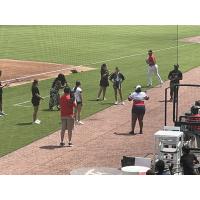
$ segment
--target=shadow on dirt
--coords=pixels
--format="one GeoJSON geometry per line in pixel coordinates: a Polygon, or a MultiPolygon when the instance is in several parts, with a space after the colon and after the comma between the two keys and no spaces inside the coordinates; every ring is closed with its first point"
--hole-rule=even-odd
{"type": "Polygon", "coordinates": [[[114,132],[113,134],[120,136],[134,136],[138,133],[133,134],[129,134],[129,132],[125,133],[120,133],[114,132]]]}
{"type": "Polygon", "coordinates": [[[67,146],[53,145],[48,145],[39,147],[41,149],[52,150],[60,148],[65,148],[69,146],[67,146]]]}

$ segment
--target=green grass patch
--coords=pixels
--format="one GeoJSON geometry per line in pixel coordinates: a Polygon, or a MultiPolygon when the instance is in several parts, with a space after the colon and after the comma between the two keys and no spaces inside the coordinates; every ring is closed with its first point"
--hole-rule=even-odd
{"type": "MultiPolygon", "coordinates": [[[[145,60],[147,49],[160,50],[156,53],[160,74],[165,81],[169,72],[173,67],[176,62],[176,26],[0,26],[0,58],[7,58],[12,59],[42,61],[78,65],[87,65],[91,67],[97,68],[97,70],[76,74],[72,74],[66,78],[73,85],[77,79],[82,82],[82,86],[84,93],[84,105],[82,115],[83,119],[110,106],[114,102],[114,98],[112,86],[109,87],[106,96],[108,101],[95,101],[99,87],[99,69],[102,62],[106,61],[111,72],[116,67],[120,68],[126,79],[123,85],[123,92],[125,100],[136,84],[146,85],[146,68],[145,60]]],[[[14,105],[31,99],[31,84],[25,85],[4,89],[3,99],[4,101],[4,110],[8,114],[5,118],[0,118],[0,157],[28,144],[38,139],[46,136],[54,132],[60,128],[60,123],[59,112],[55,111],[52,112],[48,111],[48,97],[40,105],[39,117],[42,121],[40,126],[30,124],[32,119],[32,107],[24,107],[14,106],[14,105]]],[[[190,44],[179,47],[179,63],[183,72],[200,65],[200,59],[199,55],[200,49],[200,44],[190,44]]],[[[199,35],[200,30],[200,26],[179,26],[179,37],[181,38],[199,35]]],[[[42,96],[48,95],[52,80],[40,81],[40,91],[42,96]]],[[[157,85],[157,80],[154,76],[154,85],[157,85]]],[[[32,106],[28,102],[25,106],[32,106]]],[[[185,44],[180,41],[179,45],[185,44]]]]}

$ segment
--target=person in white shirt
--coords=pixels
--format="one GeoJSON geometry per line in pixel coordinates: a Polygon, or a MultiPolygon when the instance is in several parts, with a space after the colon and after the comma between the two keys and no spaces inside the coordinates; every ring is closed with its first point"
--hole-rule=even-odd
{"type": "Polygon", "coordinates": [[[132,129],[130,133],[128,134],[135,134],[135,132],[134,132],[137,119],[138,119],[140,128],[140,134],[143,134],[143,119],[145,112],[145,107],[144,100],[149,100],[149,98],[145,92],[142,92],[141,87],[140,85],[137,85],[135,90],[136,91],[129,95],[128,99],[129,101],[133,101],[132,114],[132,129]]]}
{"type": "Polygon", "coordinates": [[[85,124],[80,120],[80,114],[82,109],[83,103],[82,98],[82,94],[81,83],[80,81],[76,81],[76,85],[73,89],[74,95],[77,105],[77,107],[75,109],[75,120],[76,124],[81,125],[85,124]]]}

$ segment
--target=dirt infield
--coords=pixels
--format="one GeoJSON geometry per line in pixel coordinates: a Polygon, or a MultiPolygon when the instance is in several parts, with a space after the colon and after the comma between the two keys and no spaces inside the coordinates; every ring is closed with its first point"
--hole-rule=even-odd
{"type": "Polygon", "coordinates": [[[60,64],[43,62],[27,61],[16,60],[4,59],[0,59],[0,70],[2,70],[2,75],[1,80],[10,83],[11,85],[12,86],[24,84],[31,81],[36,78],[41,80],[46,79],[48,79],[56,76],[60,73],[62,73],[66,75],[68,75],[73,72],[70,70],[77,70],[77,72],[82,72],[92,70],[94,70],[94,68],[87,67],[83,66],[77,66],[60,64]]]}
{"type": "MultiPolygon", "coordinates": [[[[76,126],[73,138],[73,142],[75,146],[71,148],[67,147],[61,148],[59,146],[59,132],[50,135],[12,153],[0,158],[0,174],[68,174],[74,169],[85,167],[108,167],[119,168],[121,159],[123,155],[136,156],[143,156],[147,154],[152,154],[154,150],[154,133],[163,127],[164,123],[164,90],[169,84],[168,80],[162,87],[158,87],[148,90],[148,94],[151,98],[146,104],[147,109],[144,121],[144,134],[132,136],[127,133],[130,131],[130,121],[132,102],[126,102],[125,106],[120,105],[111,107],[94,115],[91,116],[84,120],[85,125],[81,126],[76,126]]],[[[184,78],[182,83],[190,83],[199,84],[200,66],[184,74],[184,78]]],[[[170,104],[168,114],[172,116],[172,104],[170,104]]],[[[188,105],[180,104],[184,109],[188,109],[188,105]]],[[[188,95],[186,98],[190,98],[188,95]]]]}
{"type": "Polygon", "coordinates": [[[193,43],[200,43],[200,36],[193,36],[195,37],[190,37],[181,39],[180,41],[184,42],[193,43]]]}

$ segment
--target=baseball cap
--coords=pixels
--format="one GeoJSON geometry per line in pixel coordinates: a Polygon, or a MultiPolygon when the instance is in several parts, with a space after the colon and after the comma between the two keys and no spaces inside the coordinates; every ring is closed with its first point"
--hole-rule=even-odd
{"type": "Polygon", "coordinates": [[[136,90],[140,88],[141,90],[141,85],[137,85],[136,88],[136,90]]]}

